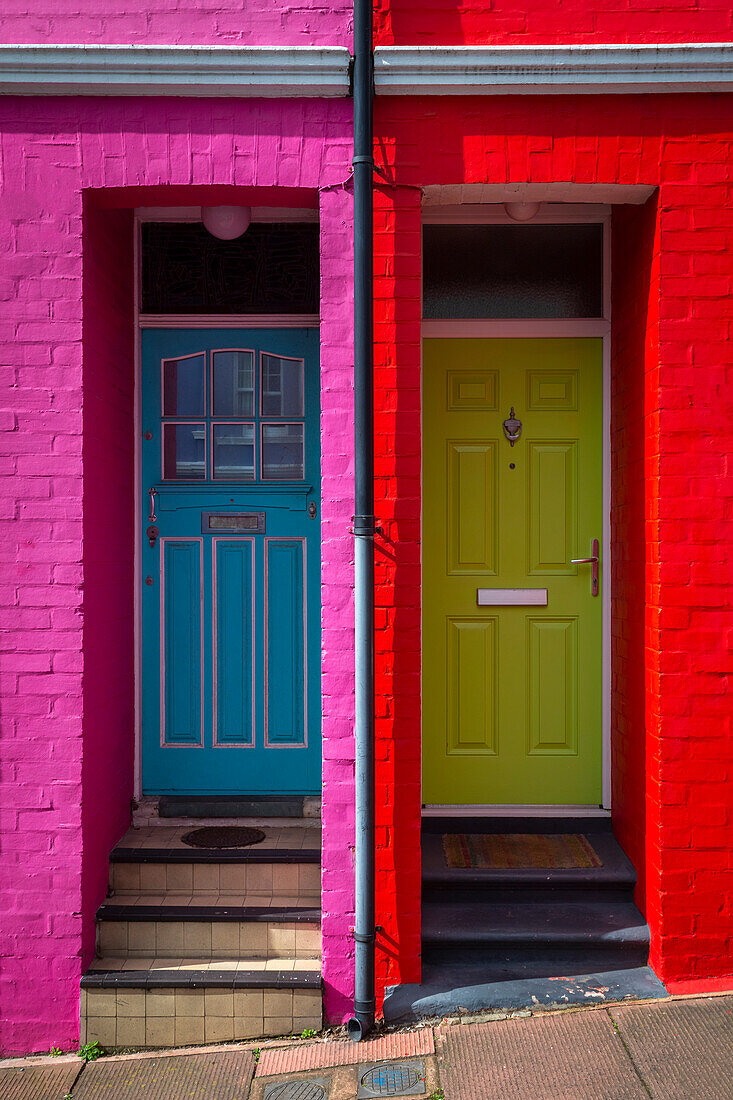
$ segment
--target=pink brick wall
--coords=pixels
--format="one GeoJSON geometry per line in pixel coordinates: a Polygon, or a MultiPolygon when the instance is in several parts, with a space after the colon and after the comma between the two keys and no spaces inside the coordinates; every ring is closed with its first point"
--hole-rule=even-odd
{"type": "Polygon", "coordinates": [[[319,0],[308,0],[295,4],[275,3],[270,0],[158,0],[145,6],[125,5],[106,0],[46,0],[30,9],[27,0],[5,0],[0,21],[0,41],[7,43],[37,43],[226,45],[305,46],[348,45],[351,37],[352,5],[342,0],[330,3],[319,0]]]}
{"type": "Polygon", "coordinates": [[[343,1013],[352,990],[351,945],[353,810],[353,676],[345,655],[353,632],[351,544],[346,536],[353,511],[351,384],[352,357],[351,196],[348,187],[351,152],[350,103],[337,101],[96,100],[7,98],[0,103],[1,159],[4,183],[0,201],[0,330],[6,361],[0,416],[3,464],[0,605],[4,635],[0,750],[1,908],[0,1050],[15,1051],[71,1046],[77,1039],[78,981],[92,943],[94,910],[103,895],[106,850],[124,823],[123,803],[129,796],[129,590],[110,599],[105,574],[105,546],[89,525],[97,508],[107,524],[119,503],[118,542],[106,564],[124,584],[129,577],[130,520],[123,503],[129,488],[129,345],[125,340],[126,315],[130,320],[129,282],[122,276],[94,288],[101,325],[83,310],[83,280],[93,277],[105,247],[124,272],[129,259],[121,214],[96,213],[84,200],[91,189],[101,204],[142,205],[149,187],[160,204],[163,188],[176,187],[174,202],[200,202],[203,186],[213,202],[222,200],[217,187],[287,189],[306,206],[320,188],[322,251],[322,419],[329,452],[323,457],[324,735],[324,974],[331,1011],[343,1013]],[[94,644],[118,629],[121,666],[109,680],[112,651],[94,644]],[[111,497],[106,505],[95,469],[105,440],[111,497]],[[118,707],[111,742],[105,742],[100,707],[118,707]],[[115,348],[108,353],[103,338],[106,329],[115,348]]]}

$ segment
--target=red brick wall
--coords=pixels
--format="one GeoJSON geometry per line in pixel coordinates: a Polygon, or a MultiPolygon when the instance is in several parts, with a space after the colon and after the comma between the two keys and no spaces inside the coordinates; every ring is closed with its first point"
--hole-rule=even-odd
{"type": "Polygon", "coordinates": [[[377,855],[378,922],[385,930],[377,936],[377,971],[379,985],[419,980],[420,922],[421,699],[420,680],[421,377],[420,366],[421,271],[419,250],[421,215],[419,190],[379,188],[375,197],[375,513],[384,533],[375,540],[375,619],[377,855]]]}
{"type": "Polygon", "coordinates": [[[646,209],[618,214],[618,310],[630,309],[629,322],[616,318],[614,425],[617,583],[614,647],[614,780],[618,834],[641,872],[639,894],[652,930],[652,962],[662,980],[684,980],[733,972],[733,810],[731,806],[731,695],[732,581],[726,556],[733,526],[729,462],[732,366],[729,342],[733,312],[733,196],[729,175],[733,143],[733,98],[726,96],[605,97],[549,97],[377,99],[375,154],[394,186],[380,188],[376,205],[376,261],[377,511],[388,535],[377,548],[379,913],[388,938],[379,955],[380,981],[413,980],[418,967],[419,751],[419,515],[418,306],[420,245],[417,189],[422,185],[506,181],[646,184],[660,189],[646,209]],[[643,430],[643,452],[630,436],[643,430]],[[644,623],[637,610],[643,587],[644,623]]]}
{"type": "Polygon", "coordinates": [[[612,547],[612,791],[614,832],[638,871],[636,902],[646,912],[646,844],[658,839],[658,818],[652,804],[647,820],[647,793],[653,777],[658,781],[658,757],[647,734],[645,663],[646,610],[654,592],[646,586],[652,564],[646,561],[646,537],[658,541],[652,504],[658,481],[658,430],[646,417],[654,415],[658,385],[660,273],[659,266],[658,203],[656,194],[643,206],[616,206],[612,221],[612,337],[611,341],[612,469],[611,530],[612,547]]]}
{"type": "Polygon", "coordinates": [[[591,4],[584,0],[568,0],[560,6],[535,0],[377,0],[375,7],[375,27],[378,45],[504,45],[600,43],[674,43],[728,41],[733,37],[733,10],[724,0],[701,0],[693,5],[672,0],[634,0],[622,5],[613,0],[598,0],[591,4]]]}

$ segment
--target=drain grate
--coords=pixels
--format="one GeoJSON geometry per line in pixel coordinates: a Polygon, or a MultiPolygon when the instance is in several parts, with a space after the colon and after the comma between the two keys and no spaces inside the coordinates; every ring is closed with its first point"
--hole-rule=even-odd
{"type": "Polygon", "coordinates": [[[316,1079],[304,1080],[303,1079],[281,1083],[271,1084],[266,1087],[263,1100],[326,1100],[327,1094],[326,1087],[328,1082],[324,1079],[316,1079]]]}
{"type": "Polygon", "coordinates": [[[422,1063],[400,1063],[395,1062],[359,1067],[359,1086],[357,1097],[364,1100],[368,1098],[414,1095],[425,1092],[424,1067],[422,1063]]]}

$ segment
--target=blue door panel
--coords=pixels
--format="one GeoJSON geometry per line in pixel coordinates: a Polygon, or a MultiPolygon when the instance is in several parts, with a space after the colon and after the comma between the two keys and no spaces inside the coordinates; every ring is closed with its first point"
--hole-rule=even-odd
{"type": "Polygon", "coordinates": [[[317,794],[320,790],[320,459],[318,330],[150,329],[142,333],[142,659],[142,721],[143,787],[144,793],[317,794]]]}
{"type": "Polygon", "coordinates": [[[267,545],[267,740],[272,745],[303,745],[305,737],[305,698],[304,661],[306,641],[305,607],[303,596],[303,570],[304,542],[300,540],[270,540],[267,545]]]}
{"type": "Polygon", "coordinates": [[[202,656],[201,637],[202,633],[201,606],[201,541],[166,540],[162,544],[163,568],[161,581],[163,588],[163,658],[161,671],[163,682],[164,705],[162,718],[163,724],[163,740],[165,744],[202,744],[202,656]]]}
{"type": "Polygon", "coordinates": [[[216,645],[213,669],[216,699],[216,726],[214,732],[214,744],[251,745],[253,741],[254,669],[253,540],[229,540],[215,539],[214,547],[216,575],[214,588],[215,600],[214,610],[216,645]]]}

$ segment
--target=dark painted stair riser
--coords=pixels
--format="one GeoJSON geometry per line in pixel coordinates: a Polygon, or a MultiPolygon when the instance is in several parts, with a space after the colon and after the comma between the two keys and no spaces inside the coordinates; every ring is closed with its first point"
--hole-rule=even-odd
{"type": "Polygon", "coordinates": [[[204,819],[227,818],[263,818],[268,817],[291,818],[303,818],[304,796],[261,797],[253,796],[243,798],[232,796],[177,796],[169,795],[160,797],[158,810],[159,818],[195,818],[204,819]]]}
{"type": "Polygon", "coordinates": [[[489,902],[471,903],[453,902],[426,905],[423,910],[423,956],[435,959],[445,956],[484,959],[519,958],[523,952],[537,961],[543,958],[556,961],[559,953],[583,955],[586,964],[591,961],[620,959],[625,966],[645,965],[649,948],[648,928],[637,908],[630,901],[610,905],[604,902],[503,905],[489,902]]]}

